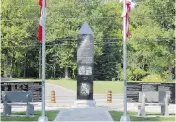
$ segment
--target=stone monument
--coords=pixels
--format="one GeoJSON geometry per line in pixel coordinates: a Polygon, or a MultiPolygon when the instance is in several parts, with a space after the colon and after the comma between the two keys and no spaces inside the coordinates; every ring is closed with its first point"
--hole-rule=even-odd
{"type": "Polygon", "coordinates": [[[77,64],[78,68],[77,83],[77,99],[74,103],[73,107],[95,107],[95,102],[93,98],[93,71],[94,53],[94,36],[93,32],[89,26],[87,22],[85,22],[82,26],[78,34],[78,38],[77,55],[77,64]]]}

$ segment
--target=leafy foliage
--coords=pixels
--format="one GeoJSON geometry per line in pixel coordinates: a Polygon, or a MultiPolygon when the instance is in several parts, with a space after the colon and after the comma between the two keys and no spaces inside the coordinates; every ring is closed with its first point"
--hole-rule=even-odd
{"type": "MultiPolygon", "coordinates": [[[[113,1],[91,0],[86,4],[84,0],[59,0],[47,1],[46,39],[46,78],[64,77],[64,68],[68,68],[69,76],[76,79],[77,71],[76,55],[77,53],[77,34],[82,24],[86,21],[88,22],[94,33],[94,79],[99,80],[123,80],[123,71],[122,46],[123,46],[121,29],[122,19],[121,15],[122,13],[122,7],[121,3],[113,1]]],[[[174,76],[175,65],[174,67],[175,34],[174,36],[175,26],[174,20],[175,10],[173,0],[166,1],[164,0],[143,0],[143,2],[139,2],[135,8],[130,12],[130,28],[131,32],[130,36],[127,40],[128,53],[127,58],[127,80],[142,80],[149,79],[153,80],[154,79],[149,77],[157,76],[160,80],[167,79],[173,80],[174,76]]],[[[19,77],[24,76],[26,70],[26,77],[38,77],[39,67],[41,62],[38,62],[41,58],[39,53],[40,45],[37,40],[37,31],[39,16],[39,7],[37,1],[30,0],[22,2],[18,0],[8,1],[10,0],[2,0],[2,10],[1,12],[2,20],[1,24],[2,30],[1,69],[2,75],[6,76],[19,77]]]]}

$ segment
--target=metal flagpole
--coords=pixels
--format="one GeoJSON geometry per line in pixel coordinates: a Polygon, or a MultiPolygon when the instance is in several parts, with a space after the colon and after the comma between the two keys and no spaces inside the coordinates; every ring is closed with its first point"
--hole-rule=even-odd
{"type": "Polygon", "coordinates": [[[124,99],[123,97],[124,101],[123,99],[124,103],[124,111],[123,116],[121,116],[120,122],[130,122],[130,118],[127,114],[127,84],[126,75],[127,77],[126,72],[127,65],[126,61],[127,63],[126,57],[127,53],[126,38],[127,27],[126,26],[126,14],[127,10],[126,5],[126,0],[123,0],[123,71],[124,87],[124,99]]]}
{"type": "Polygon", "coordinates": [[[42,113],[38,120],[39,122],[43,122],[48,121],[48,119],[45,115],[45,59],[46,55],[45,50],[45,39],[46,41],[45,34],[45,25],[46,15],[45,0],[42,0],[42,113]]]}
{"type": "Polygon", "coordinates": [[[42,75],[41,72],[41,52],[42,54],[41,47],[42,49],[41,45],[42,46],[40,42],[39,47],[39,78],[40,80],[42,75]]]}

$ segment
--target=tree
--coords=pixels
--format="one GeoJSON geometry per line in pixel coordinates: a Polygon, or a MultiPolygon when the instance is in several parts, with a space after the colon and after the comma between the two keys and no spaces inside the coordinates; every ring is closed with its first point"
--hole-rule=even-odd
{"type": "Polygon", "coordinates": [[[3,67],[4,76],[7,77],[7,75],[13,76],[13,72],[20,73],[19,69],[20,67],[19,66],[22,61],[24,61],[26,51],[25,47],[21,46],[21,47],[18,45],[22,45],[27,44],[25,45],[31,44],[31,40],[30,40],[33,36],[34,29],[33,26],[36,21],[36,19],[35,21],[36,16],[34,16],[38,10],[38,8],[31,7],[30,4],[32,1],[21,3],[22,2],[18,0],[8,1],[10,0],[6,0],[2,1],[2,9],[1,13],[2,19],[1,25],[2,29],[2,48],[1,53],[2,51],[2,57],[1,61],[4,62],[2,66],[3,67]],[[30,41],[25,41],[28,40],[30,41]]]}
{"type": "Polygon", "coordinates": [[[162,75],[164,72],[170,68],[166,69],[167,66],[173,64],[174,56],[174,51],[173,53],[174,47],[174,35],[173,30],[174,32],[173,26],[174,28],[173,18],[167,19],[169,14],[173,14],[174,7],[173,6],[171,2],[162,1],[154,0],[155,1],[147,0],[142,3],[141,3],[132,11],[131,16],[131,23],[133,27],[131,34],[131,36],[128,42],[128,47],[130,51],[128,57],[128,61],[129,59],[128,65],[129,67],[138,68],[142,69],[143,71],[147,71],[145,75],[149,73],[150,74],[158,74],[162,75]]]}
{"type": "MultiPolygon", "coordinates": [[[[94,66],[95,69],[94,70],[95,79],[102,80],[110,80],[111,82],[112,78],[116,78],[117,76],[116,69],[117,71],[116,65],[117,63],[121,63],[121,59],[120,56],[121,58],[119,51],[119,47],[116,43],[110,44],[112,43],[109,43],[113,41],[109,41],[105,40],[104,44],[101,45],[103,45],[102,54],[99,56],[98,57],[96,62],[94,66]]],[[[116,39],[114,42],[117,41],[116,39]]]]}
{"type": "MultiPolygon", "coordinates": [[[[57,47],[55,51],[57,52],[57,61],[55,61],[59,64],[60,68],[65,68],[66,72],[68,68],[72,69],[73,73],[76,69],[76,55],[77,39],[77,35],[80,28],[82,24],[86,21],[87,21],[94,32],[94,40],[95,44],[98,43],[98,44],[104,41],[103,38],[114,37],[119,37],[120,28],[121,26],[119,23],[121,22],[121,18],[117,17],[121,15],[121,7],[119,3],[114,4],[110,2],[106,3],[104,3],[100,0],[90,0],[88,5],[84,3],[86,2],[79,0],[75,0],[71,2],[69,0],[61,1],[63,2],[52,1],[48,7],[47,26],[47,39],[48,43],[52,43],[56,45],[47,50],[51,54],[53,49],[51,48],[57,47]]],[[[95,64],[98,56],[100,56],[102,51],[103,47],[99,45],[95,45],[95,56],[94,54],[95,60],[95,64]]],[[[67,77],[67,75],[64,76],[67,77]]]]}

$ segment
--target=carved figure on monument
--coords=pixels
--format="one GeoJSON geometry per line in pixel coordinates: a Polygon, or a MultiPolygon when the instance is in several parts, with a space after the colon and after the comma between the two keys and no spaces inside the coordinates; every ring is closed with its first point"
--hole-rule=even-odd
{"type": "Polygon", "coordinates": [[[83,96],[88,96],[90,93],[90,85],[87,83],[81,83],[81,86],[80,91],[83,96]]]}
{"type": "Polygon", "coordinates": [[[79,75],[92,75],[92,67],[88,66],[80,66],[78,71],[79,75]]]}
{"type": "Polygon", "coordinates": [[[86,75],[92,75],[92,67],[88,66],[86,69],[86,75]]]}

